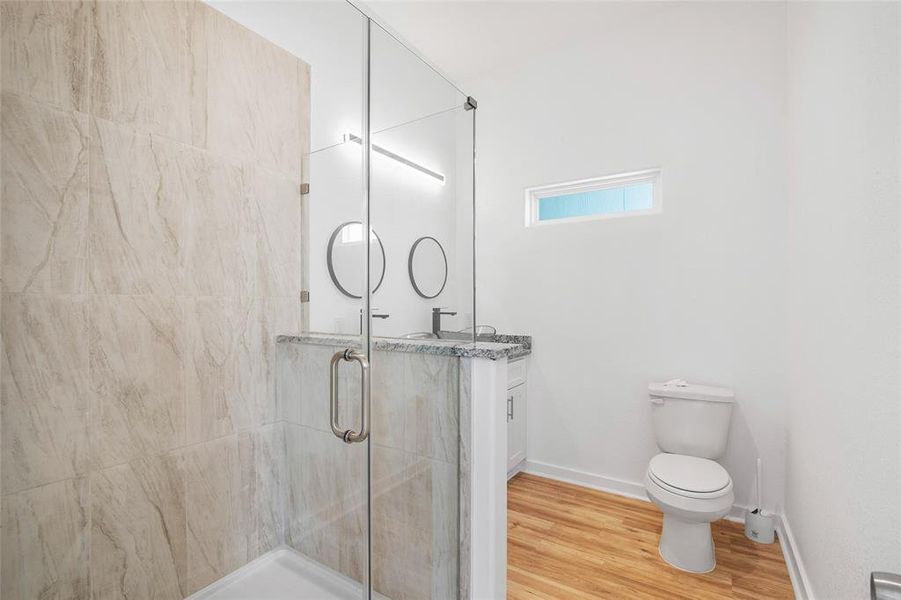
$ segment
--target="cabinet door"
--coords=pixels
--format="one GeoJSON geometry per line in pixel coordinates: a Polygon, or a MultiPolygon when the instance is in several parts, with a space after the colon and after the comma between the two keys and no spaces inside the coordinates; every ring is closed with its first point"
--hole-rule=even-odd
{"type": "Polygon", "coordinates": [[[526,457],[526,424],[525,385],[519,385],[507,391],[507,417],[508,453],[507,468],[509,472],[519,465],[526,457]]]}

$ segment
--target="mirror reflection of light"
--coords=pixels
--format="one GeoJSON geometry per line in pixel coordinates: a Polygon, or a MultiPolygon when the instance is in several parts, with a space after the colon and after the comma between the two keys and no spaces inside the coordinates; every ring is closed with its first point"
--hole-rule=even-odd
{"type": "MultiPolygon", "coordinates": [[[[362,241],[363,237],[363,223],[351,223],[346,225],[345,225],[341,232],[341,239],[342,243],[357,243],[362,241]]],[[[374,231],[370,227],[370,240],[373,241],[377,239],[374,231]]]]}
{"type": "MultiPolygon", "coordinates": [[[[432,181],[444,186],[446,179],[445,175],[391,151],[379,145],[371,144],[373,154],[380,155],[390,159],[406,167],[427,177],[432,181]]],[[[362,138],[351,133],[345,133],[342,137],[342,142],[353,142],[362,145],[362,138]]]]}

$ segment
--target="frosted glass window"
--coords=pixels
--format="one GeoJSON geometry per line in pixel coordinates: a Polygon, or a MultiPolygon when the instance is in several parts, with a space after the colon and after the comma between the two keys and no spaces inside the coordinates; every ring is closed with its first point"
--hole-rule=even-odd
{"type": "Polygon", "coordinates": [[[660,212],[659,170],[652,170],[539,187],[526,190],[527,212],[527,226],[558,222],[660,212]]]}

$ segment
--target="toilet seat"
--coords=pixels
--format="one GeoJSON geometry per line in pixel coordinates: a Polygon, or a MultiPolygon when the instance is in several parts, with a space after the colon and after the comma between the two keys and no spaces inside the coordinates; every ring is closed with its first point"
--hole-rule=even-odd
{"type": "Polygon", "coordinates": [[[647,474],[651,480],[662,488],[674,494],[688,498],[705,499],[718,498],[730,493],[732,489],[732,481],[727,471],[715,461],[697,457],[684,455],[663,453],[655,456],[650,461],[647,474]]]}

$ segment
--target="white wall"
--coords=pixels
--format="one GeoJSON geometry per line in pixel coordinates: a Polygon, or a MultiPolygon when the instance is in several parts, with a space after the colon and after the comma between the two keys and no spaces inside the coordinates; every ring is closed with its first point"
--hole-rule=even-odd
{"type": "Polygon", "coordinates": [[[798,3],[788,7],[788,89],[790,124],[790,229],[792,268],[792,332],[790,358],[791,408],[788,421],[787,486],[786,515],[817,599],[868,598],[868,574],[873,570],[901,571],[901,400],[899,396],[899,167],[899,109],[899,4],[798,3]]]}
{"type": "Polygon", "coordinates": [[[758,453],[765,460],[768,508],[782,502],[786,357],[782,354],[785,244],[784,146],[785,7],[777,4],[596,4],[597,35],[464,84],[478,100],[478,321],[496,325],[503,331],[533,334],[534,347],[529,380],[529,459],[640,484],[650,456],[655,455],[646,391],[647,383],[677,377],[735,388],[738,403],[725,464],[736,482],[736,502],[747,504],[752,487],[753,462],[758,453]],[[529,229],[523,226],[523,188],[534,185],[650,168],[663,168],[663,214],[529,229]]]}

